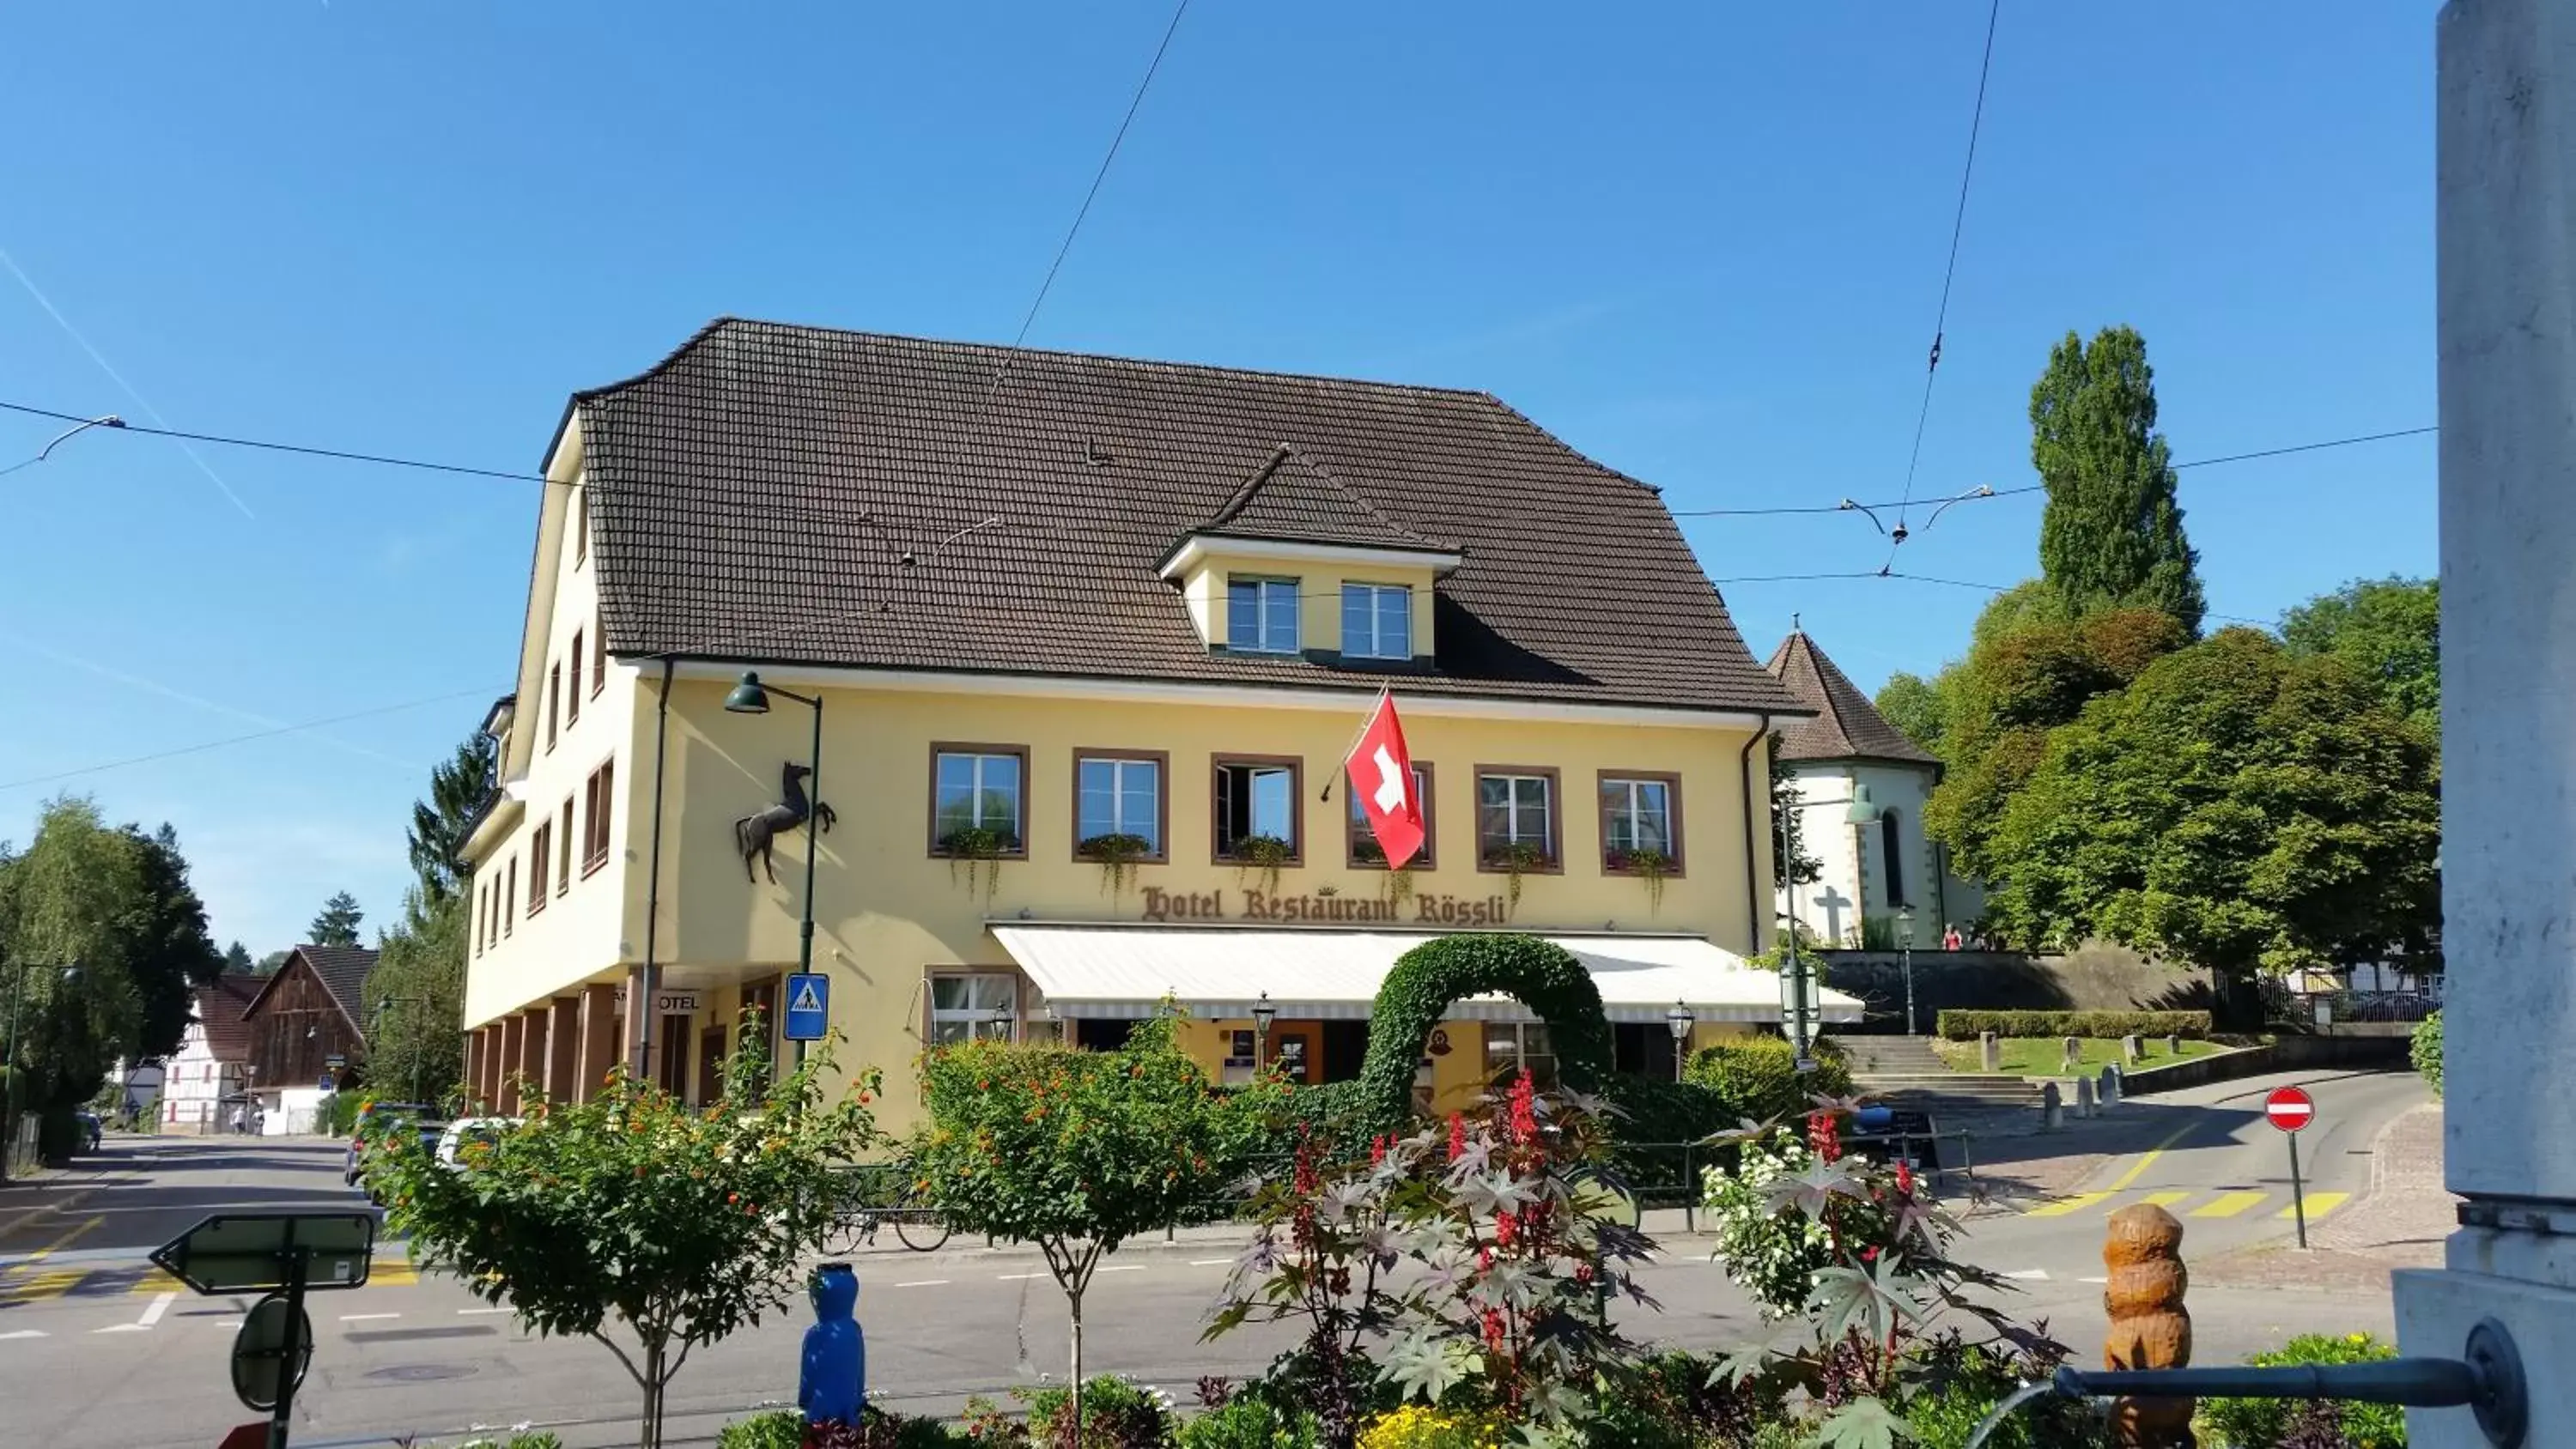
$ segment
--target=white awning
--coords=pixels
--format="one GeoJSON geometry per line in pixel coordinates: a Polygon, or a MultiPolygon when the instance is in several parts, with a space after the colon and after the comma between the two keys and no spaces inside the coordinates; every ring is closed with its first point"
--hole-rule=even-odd
{"type": "MultiPolygon", "coordinates": [[[[1070,1019],[1134,1019],[1149,1016],[1167,994],[1200,1017],[1243,1018],[1265,992],[1282,1018],[1366,1019],[1382,982],[1401,954],[1440,933],[995,922],[989,929],[1035,984],[1054,1016],[1070,1019]]],[[[1576,956],[1592,974],[1611,1021],[1662,1023],[1677,1000],[1702,1021],[1776,1023],[1781,1019],[1779,977],[1697,936],[1625,934],[1543,935],[1576,956]]],[[[1450,1019],[1533,1020],[1530,1008],[1504,995],[1487,995],[1453,1003],[1450,1019]]],[[[1827,1022],[1858,1022],[1864,1005],[1855,997],[1819,987],[1821,1009],[1827,1022]]]]}

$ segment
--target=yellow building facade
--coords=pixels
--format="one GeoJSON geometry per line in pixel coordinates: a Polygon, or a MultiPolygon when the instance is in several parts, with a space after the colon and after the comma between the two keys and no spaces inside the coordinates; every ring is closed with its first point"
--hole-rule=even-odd
{"type": "MultiPolygon", "coordinates": [[[[1669,1074],[1677,1007],[1700,1038],[1779,1021],[1777,980],[1742,963],[1771,925],[1767,736],[1800,710],[1753,661],[1653,491],[1582,458],[1488,396],[721,322],[644,377],[577,397],[551,449],[516,697],[493,716],[505,787],[469,841],[477,911],[466,1006],[469,1079],[501,1111],[517,1106],[516,1079],[578,1097],[621,1059],[698,1099],[748,1020],[773,1039],[810,904],[812,970],[828,978],[837,1063],[885,1069],[889,1126],[913,1120],[912,1063],[937,1043],[986,1034],[1109,1045],[1168,995],[1192,1014],[1183,1040],[1219,1076],[1248,1076],[1256,1058],[1318,1083],[1357,1074],[1375,985],[1405,948],[1449,931],[1520,929],[1561,941],[1591,968],[1617,1026],[1621,1069],[1669,1074]],[[1426,859],[1391,874],[1352,807],[1342,759],[1382,691],[1400,710],[1432,832],[1426,859]],[[746,670],[766,687],[766,714],[726,707],[746,670]],[[765,811],[777,825],[766,862],[754,852],[765,811]]],[[[1545,1024],[1500,999],[1458,1003],[1424,1055],[1419,1093],[1445,1107],[1509,1069],[1553,1069],[1545,1024]]]]}

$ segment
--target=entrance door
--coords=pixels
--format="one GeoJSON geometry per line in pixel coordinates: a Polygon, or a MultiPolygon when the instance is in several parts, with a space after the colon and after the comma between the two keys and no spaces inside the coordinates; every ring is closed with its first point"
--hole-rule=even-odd
{"type": "Polygon", "coordinates": [[[660,1018],[655,1043],[660,1058],[655,1064],[655,1079],[658,1086],[675,1099],[686,1101],[687,1091],[690,1027],[690,1017],[683,1014],[665,1014],[660,1018]]]}
{"type": "Polygon", "coordinates": [[[702,1106],[715,1102],[723,1091],[722,1073],[728,1050],[728,1033],[722,1025],[710,1025],[701,1033],[699,1041],[699,1068],[695,1104],[702,1106]]]}

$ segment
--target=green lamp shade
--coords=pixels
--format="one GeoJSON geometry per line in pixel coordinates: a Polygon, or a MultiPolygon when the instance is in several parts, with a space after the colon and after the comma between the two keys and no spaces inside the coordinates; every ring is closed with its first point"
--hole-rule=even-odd
{"type": "MultiPolygon", "coordinates": [[[[1846,823],[1859,824],[1872,823],[1878,819],[1879,812],[1873,803],[1869,787],[1865,784],[1856,784],[1854,788],[1854,798],[1846,813],[1846,823]]],[[[757,689],[756,681],[746,674],[746,687],[757,689]]]]}
{"type": "Polygon", "coordinates": [[[769,710],[769,698],[755,671],[745,671],[738,683],[725,699],[724,708],[730,712],[750,714],[766,714],[769,710]]]}

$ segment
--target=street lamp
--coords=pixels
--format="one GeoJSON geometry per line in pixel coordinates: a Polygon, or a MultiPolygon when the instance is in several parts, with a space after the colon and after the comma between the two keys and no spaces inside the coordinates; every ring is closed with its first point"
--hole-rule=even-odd
{"type": "MultiPolygon", "coordinates": [[[[755,671],[745,671],[723,702],[727,712],[758,715],[768,714],[772,694],[807,705],[812,711],[812,737],[806,788],[810,802],[806,826],[808,834],[803,908],[800,921],[799,975],[811,972],[814,923],[815,869],[819,851],[819,834],[813,819],[821,800],[820,767],[823,703],[819,696],[806,696],[778,687],[764,685],[755,671]]],[[[807,1043],[800,1038],[795,1044],[795,1062],[801,1068],[807,1055],[807,1043]]]]}
{"type": "Polygon", "coordinates": [[[1266,1040],[1276,1015],[1276,1008],[1264,991],[1251,1009],[1256,1039],[1253,1070],[1256,1077],[1262,1068],[1266,1040]]]}
{"type": "Polygon", "coordinates": [[[1675,1081],[1682,1081],[1686,1055],[1684,1047],[1692,1032],[1695,1020],[1694,1015],[1685,1002],[1679,1000],[1664,1014],[1675,1048],[1675,1081]]]}
{"type": "Polygon", "coordinates": [[[34,456],[0,470],[1,476],[46,460],[54,448],[75,435],[94,427],[124,428],[128,425],[120,416],[111,414],[83,421],[55,436],[34,456]]]}
{"type": "Polygon", "coordinates": [[[17,1065],[20,1012],[26,975],[34,969],[51,969],[59,972],[59,981],[66,984],[79,980],[80,972],[76,966],[51,965],[44,963],[20,963],[11,970],[6,1055],[0,1055],[0,1066],[8,1067],[4,1092],[0,1092],[0,1178],[6,1178],[9,1153],[17,1128],[18,1082],[21,1068],[17,1065]]]}
{"type": "MultiPolygon", "coordinates": [[[[989,1023],[994,1029],[995,1036],[1006,1043],[1011,1040],[1011,1027],[1014,1019],[1011,1007],[1006,1004],[996,1004],[989,1015],[989,1023]]],[[[800,1057],[802,1045],[800,1041],[800,1057]]]]}
{"type": "Polygon", "coordinates": [[[1917,1034],[1917,1020],[1913,979],[1911,969],[1911,949],[1913,942],[1913,914],[1909,905],[1899,908],[1896,919],[1906,999],[1906,1034],[1910,1036],[1917,1034]]]}
{"type": "Polygon", "coordinates": [[[1788,923],[1786,942],[1787,955],[1779,970],[1783,1031],[1792,1047],[1794,1069],[1801,1074],[1814,1070],[1815,1063],[1809,1052],[1813,1042],[1815,1001],[1805,960],[1798,955],[1798,926],[1793,916],[1782,912],[1779,918],[1788,923]]]}

